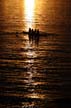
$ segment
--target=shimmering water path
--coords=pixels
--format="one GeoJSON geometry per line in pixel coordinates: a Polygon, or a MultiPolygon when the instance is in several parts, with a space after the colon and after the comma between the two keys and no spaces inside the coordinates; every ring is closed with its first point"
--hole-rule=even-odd
{"type": "Polygon", "coordinates": [[[71,108],[71,32],[70,34],[71,29],[70,12],[71,4],[70,0],[40,0],[41,1],[35,0],[30,0],[30,6],[28,0],[6,0],[2,1],[2,0],[0,2],[0,55],[0,108],[71,108]],[[21,31],[27,31],[30,27],[34,29],[36,29],[35,28],[40,30],[43,34],[42,37],[40,34],[39,39],[34,39],[36,38],[29,39],[29,38],[28,34],[21,33],[21,31]],[[44,33],[46,34],[48,35],[44,35],[44,33]]]}
{"type": "Polygon", "coordinates": [[[25,107],[31,108],[29,107],[38,108],[59,108],[58,102],[62,107],[62,103],[65,107],[64,103],[61,102],[62,100],[65,101],[64,98],[65,98],[69,99],[70,95],[70,92],[67,92],[68,86],[65,85],[68,83],[69,83],[69,76],[66,78],[69,73],[70,75],[70,69],[71,69],[70,65],[71,65],[70,61],[71,53],[68,46],[70,46],[69,40],[60,38],[60,36],[53,36],[45,37],[40,37],[39,43],[38,47],[35,42],[31,42],[31,44],[28,39],[28,35],[19,35],[17,38],[16,35],[8,35],[4,36],[2,35],[1,37],[2,43],[0,46],[0,85],[1,107],[10,108],[27,108],[25,107]],[[57,103],[56,101],[57,99],[57,103]]]}

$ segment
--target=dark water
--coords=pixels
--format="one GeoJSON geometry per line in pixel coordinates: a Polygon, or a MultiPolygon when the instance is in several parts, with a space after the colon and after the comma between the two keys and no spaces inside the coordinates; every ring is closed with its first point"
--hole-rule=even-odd
{"type": "Polygon", "coordinates": [[[70,17],[71,19],[70,6],[70,0],[39,0],[41,1],[35,0],[5,0],[1,0],[0,3],[0,32],[2,32],[2,34],[0,34],[0,108],[71,108],[71,102],[70,104],[71,98],[71,35],[70,31],[71,29],[71,24],[70,17]],[[27,31],[29,27],[33,28],[37,28],[41,31],[42,31],[46,33],[50,33],[51,35],[44,36],[40,36],[38,43],[34,40],[31,42],[29,42],[29,38],[28,35],[22,34],[20,34],[16,35],[15,32],[20,32],[24,30],[27,31]],[[14,34],[11,33],[14,32],[14,34]]]}

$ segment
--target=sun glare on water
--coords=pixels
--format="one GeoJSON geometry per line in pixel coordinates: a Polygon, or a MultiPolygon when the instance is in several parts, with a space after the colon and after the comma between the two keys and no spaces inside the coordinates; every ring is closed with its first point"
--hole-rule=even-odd
{"type": "Polygon", "coordinates": [[[27,28],[25,29],[28,29],[28,27],[32,27],[32,24],[34,20],[34,10],[35,4],[35,0],[25,0],[25,14],[26,26],[27,28]]]}

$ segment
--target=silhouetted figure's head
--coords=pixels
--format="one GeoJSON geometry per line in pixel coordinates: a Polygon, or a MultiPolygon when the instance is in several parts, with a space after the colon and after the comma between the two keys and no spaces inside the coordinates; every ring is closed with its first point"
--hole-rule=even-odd
{"type": "Polygon", "coordinates": [[[29,34],[31,32],[31,28],[29,28],[29,34]]]}

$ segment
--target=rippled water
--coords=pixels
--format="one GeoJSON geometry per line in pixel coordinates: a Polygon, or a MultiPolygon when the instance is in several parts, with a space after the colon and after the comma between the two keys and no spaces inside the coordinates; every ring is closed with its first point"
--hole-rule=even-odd
{"type": "Polygon", "coordinates": [[[70,80],[71,72],[71,46],[70,27],[71,23],[70,18],[70,11],[69,13],[70,7],[70,1],[64,0],[44,0],[39,0],[41,1],[35,0],[30,0],[30,7],[29,4],[29,0],[13,0],[15,1],[7,0],[3,1],[1,0],[0,3],[0,11],[1,9],[0,16],[0,108],[70,108],[71,104],[70,105],[71,95],[71,78],[70,80]],[[45,36],[41,36],[39,37],[39,41],[37,43],[35,40],[29,41],[29,37],[28,34],[18,34],[18,36],[15,32],[27,31],[29,27],[34,28],[38,28],[39,30],[50,34],[50,35],[45,36]]]}

